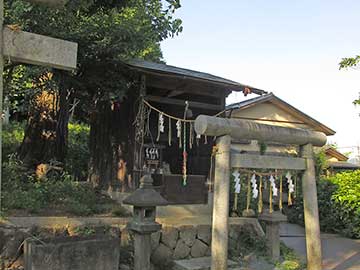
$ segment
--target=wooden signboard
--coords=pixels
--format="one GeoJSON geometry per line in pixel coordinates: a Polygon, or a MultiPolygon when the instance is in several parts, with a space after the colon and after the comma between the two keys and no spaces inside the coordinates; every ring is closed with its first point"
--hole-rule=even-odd
{"type": "Polygon", "coordinates": [[[149,167],[158,167],[161,165],[162,157],[162,151],[160,147],[152,146],[147,146],[147,144],[144,148],[144,158],[145,164],[149,167]]]}

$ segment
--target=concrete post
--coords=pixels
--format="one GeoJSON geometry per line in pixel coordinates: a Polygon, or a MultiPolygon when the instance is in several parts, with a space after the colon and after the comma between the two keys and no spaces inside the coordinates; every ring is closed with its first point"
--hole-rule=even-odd
{"type": "Polygon", "coordinates": [[[231,137],[227,135],[218,138],[217,143],[218,151],[216,155],[215,168],[213,213],[212,230],[211,259],[211,270],[227,270],[228,248],[229,215],[229,204],[230,182],[230,153],[231,137]]]}
{"type": "Polygon", "coordinates": [[[307,168],[304,172],[302,178],[303,201],[304,205],[305,230],[306,234],[306,240],[307,260],[308,270],[322,270],[322,262],[321,241],[320,234],[319,217],[318,210],[317,191],[315,175],[315,165],[313,157],[313,147],[311,144],[307,144],[301,147],[301,153],[302,157],[306,159],[306,164],[307,168]]]}
{"type": "Polygon", "coordinates": [[[151,254],[151,234],[144,234],[134,233],[134,269],[137,270],[150,270],[151,268],[151,264],[150,260],[151,254]]]}

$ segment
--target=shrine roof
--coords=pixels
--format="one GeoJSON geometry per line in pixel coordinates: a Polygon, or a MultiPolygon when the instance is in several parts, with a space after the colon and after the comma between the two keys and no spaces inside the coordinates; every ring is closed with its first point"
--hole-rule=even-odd
{"type": "Polygon", "coordinates": [[[172,76],[176,77],[180,79],[194,80],[220,85],[226,88],[231,91],[243,91],[247,88],[253,93],[260,95],[266,94],[267,92],[263,90],[257,88],[224,78],[207,73],[178,67],[165,64],[146,61],[137,59],[132,60],[125,62],[129,67],[137,69],[145,73],[156,73],[157,75],[172,76]]]}
{"type": "MultiPolygon", "coordinates": [[[[228,111],[235,110],[243,110],[251,107],[265,102],[269,102],[280,108],[289,114],[301,120],[305,123],[319,131],[324,132],[327,136],[336,134],[336,132],[330,128],[316,120],[307,114],[296,108],[285,101],[281,99],[272,93],[269,93],[253,98],[245,100],[240,102],[227,105],[226,108],[228,111]]],[[[257,119],[260,120],[262,119],[257,119]]]]}

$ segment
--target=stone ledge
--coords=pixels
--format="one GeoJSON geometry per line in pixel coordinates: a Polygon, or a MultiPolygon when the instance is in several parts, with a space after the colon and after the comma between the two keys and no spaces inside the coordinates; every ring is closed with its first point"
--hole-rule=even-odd
{"type": "MultiPolygon", "coordinates": [[[[124,228],[131,218],[113,217],[47,217],[28,216],[24,217],[9,217],[5,220],[0,220],[0,226],[29,227],[37,226],[38,227],[61,227],[66,226],[99,225],[110,225],[124,228]]],[[[188,217],[176,218],[172,217],[166,218],[158,218],[157,221],[164,226],[173,226],[175,227],[185,225],[212,225],[211,216],[199,216],[197,217],[188,217]]],[[[229,218],[229,225],[245,225],[247,224],[252,225],[259,236],[264,236],[265,234],[256,218],[247,218],[242,217],[238,218],[229,218]]]]}
{"type": "MultiPolygon", "coordinates": [[[[174,261],[174,265],[173,270],[210,270],[211,268],[211,257],[203,257],[199,258],[184,260],[180,260],[174,261]]],[[[231,269],[237,268],[239,266],[236,262],[229,260],[228,261],[228,268],[231,269]]]]}

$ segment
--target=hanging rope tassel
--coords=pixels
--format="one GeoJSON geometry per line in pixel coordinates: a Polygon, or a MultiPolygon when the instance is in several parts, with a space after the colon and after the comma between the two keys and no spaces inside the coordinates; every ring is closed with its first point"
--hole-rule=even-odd
{"type": "Polygon", "coordinates": [[[269,209],[269,213],[273,213],[273,199],[272,195],[273,197],[272,186],[270,183],[269,188],[269,206],[270,204],[269,209]]]}
{"type": "Polygon", "coordinates": [[[241,190],[240,175],[239,171],[237,170],[236,169],[233,173],[234,179],[234,191],[235,195],[233,209],[234,212],[237,212],[238,206],[237,208],[238,202],[238,194],[239,194],[241,190]]]}
{"type": "Polygon", "coordinates": [[[288,172],[286,176],[288,184],[288,205],[291,206],[293,204],[292,199],[292,193],[294,193],[295,189],[295,185],[293,183],[292,177],[290,173],[288,172]]]}
{"type": "Polygon", "coordinates": [[[177,136],[179,139],[179,148],[182,148],[182,124],[181,120],[179,120],[176,122],[177,136]]]}
{"type": "Polygon", "coordinates": [[[183,133],[184,134],[183,141],[183,186],[186,186],[187,182],[187,160],[186,143],[186,122],[184,122],[184,126],[183,133]]]}
{"type": "Polygon", "coordinates": [[[246,210],[249,211],[251,198],[251,184],[250,180],[251,182],[250,178],[251,178],[250,176],[252,175],[248,174],[248,179],[247,186],[248,184],[247,191],[247,199],[246,210]]]}
{"type": "Polygon", "coordinates": [[[189,146],[191,150],[193,146],[194,137],[194,133],[193,124],[194,123],[190,122],[190,125],[189,134],[190,132],[189,137],[189,146]]]}
{"type": "Polygon", "coordinates": [[[291,206],[293,204],[292,199],[291,193],[289,191],[288,196],[288,206],[291,206]]]}
{"type": "Polygon", "coordinates": [[[238,193],[235,193],[234,201],[233,210],[235,212],[237,212],[238,198],[238,193]]]}
{"type": "Polygon", "coordinates": [[[164,118],[162,113],[159,113],[158,124],[158,132],[156,141],[159,141],[160,137],[160,134],[164,132],[164,118]]]}
{"type": "Polygon", "coordinates": [[[201,140],[201,135],[199,134],[197,134],[196,137],[196,145],[199,146],[200,138],[201,140]]]}
{"type": "Polygon", "coordinates": [[[168,145],[171,146],[172,134],[171,119],[172,118],[169,118],[168,129],[168,145]]]}
{"type": "Polygon", "coordinates": [[[281,210],[283,209],[282,200],[283,189],[282,186],[283,177],[284,176],[280,175],[280,192],[279,205],[279,209],[281,210]]]}
{"type": "Polygon", "coordinates": [[[262,213],[263,207],[263,203],[262,188],[262,183],[263,181],[261,176],[259,182],[259,192],[258,207],[258,212],[261,213],[262,213]]]}

